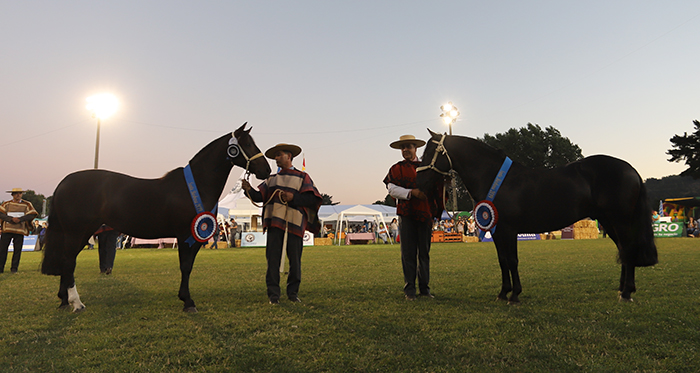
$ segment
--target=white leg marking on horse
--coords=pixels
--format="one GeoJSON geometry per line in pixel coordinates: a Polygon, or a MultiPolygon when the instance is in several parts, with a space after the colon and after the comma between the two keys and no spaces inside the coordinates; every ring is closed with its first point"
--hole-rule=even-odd
{"type": "Polygon", "coordinates": [[[78,294],[76,285],[72,287],[68,288],[68,301],[71,305],[73,308],[73,312],[79,312],[85,309],[85,306],[80,300],[79,294],[78,294]]]}

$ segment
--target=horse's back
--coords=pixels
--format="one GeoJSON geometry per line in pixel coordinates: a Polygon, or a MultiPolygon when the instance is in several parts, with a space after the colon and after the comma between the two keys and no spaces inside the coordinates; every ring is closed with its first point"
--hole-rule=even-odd
{"type": "Polygon", "coordinates": [[[153,234],[149,231],[142,233],[143,220],[152,219],[154,212],[166,214],[178,205],[169,202],[168,195],[175,193],[182,188],[173,187],[178,181],[171,177],[166,180],[169,174],[159,179],[142,179],[119,173],[105,170],[85,170],[70,174],[63,179],[54,192],[51,214],[66,227],[71,226],[81,226],[89,225],[91,230],[93,225],[107,224],[125,233],[129,232],[133,235],[141,234],[143,236],[153,234]]]}

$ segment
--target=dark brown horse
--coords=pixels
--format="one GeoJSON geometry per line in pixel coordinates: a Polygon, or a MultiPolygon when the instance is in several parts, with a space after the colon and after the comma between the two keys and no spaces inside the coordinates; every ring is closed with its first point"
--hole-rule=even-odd
{"type": "MultiPolygon", "coordinates": [[[[75,286],[74,273],[77,256],[86,244],[90,236],[103,224],[129,235],[142,238],[176,237],[178,241],[180,269],[182,276],[178,297],[184,302],[184,311],[197,312],[189,290],[189,280],[195,258],[203,243],[193,239],[191,226],[198,213],[189,190],[183,166],[169,172],[159,179],[143,179],[105,170],[88,170],[75,172],[65,177],[58,185],[53,195],[42,270],[44,274],[61,276],[58,296],[61,300],[60,307],[65,308],[71,305],[75,313],[84,309],[75,286]]],[[[213,141],[198,152],[188,163],[201,200],[200,209],[210,212],[217,204],[233,165],[248,169],[259,179],[266,179],[271,173],[269,165],[243,124],[240,128],[213,141]]]]}
{"type": "MultiPolygon", "coordinates": [[[[530,169],[514,161],[492,201],[498,216],[493,238],[497,250],[502,276],[502,288],[497,298],[518,304],[522,288],[518,272],[517,233],[538,233],[558,230],[586,217],[598,219],[617,246],[621,272],[619,294],[621,300],[632,301],[631,293],[635,291],[635,267],[655,265],[658,261],[651,220],[651,210],[648,205],[646,190],[641,178],[634,168],[625,161],[605,155],[595,155],[554,169],[530,169]]],[[[472,197],[478,202],[486,199],[492,185],[506,158],[504,153],[480,141],[468,137],[439,135],[429,130],[431,139],[426,146],[417,180],[419,188],[427,192],[441,174],[453,169],[458,173],[472,197]]]]}

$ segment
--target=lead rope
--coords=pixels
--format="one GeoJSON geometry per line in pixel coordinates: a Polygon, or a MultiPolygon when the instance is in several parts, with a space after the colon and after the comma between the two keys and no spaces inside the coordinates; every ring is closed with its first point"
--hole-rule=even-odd
{"type": "Polygon", "coordinates": [[[251,198],[247,190],[245,193],[246,195],[256,207],[263,208],[269,204],[272,201],[276,194],[279,194],[279,198],[281,203],[285,205],[285,226],[284,235],[280,265],[279,269],[280,273],[284,273],[285,261],[286,254],[287,250],[288,236],[288,221],[287,217],[289,209],[288,202],[282,198],[282,192],[279,188],[272,193],[268,200],[261,205],[257,205],[251,198]]]}

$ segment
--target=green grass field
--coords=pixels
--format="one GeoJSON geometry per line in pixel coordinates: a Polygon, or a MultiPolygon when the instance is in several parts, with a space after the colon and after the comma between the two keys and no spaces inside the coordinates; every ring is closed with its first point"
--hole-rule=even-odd
{"type": "Polygon", "coordinates": [[[100,275],[96,250],[81,252],[76,273],[77,287],[87,309],[79,315],[57,309],[58,278],[38,273],[42,253],[24,252],[19,274],[0,274],[0,372],[194,372],[242,371],[269,372],[499,372],[578,371],[601,372],[696,372],[700,362],[700,239],[658,239],[660,265],[638,269],[635,303],[617,303],[619,272],[614,245],[609,239],[520,242],[520,271],[524,289],[520,307],[494,301],[500,288],[500,272],[493,243],[434,244],[431,253],[431,286],[436,299],[403,300],[399,247],[386,245],[306,247],[303,256],[302,305],[282,300],[280,307],[267,304],[264,281],[265,266],[264,249],[201,250],[197,258],[190,288],[200,313],[185,314],[176,295],[180,278],[176,249],[135,249],[118,252],[113,275],[100,275]]]}

